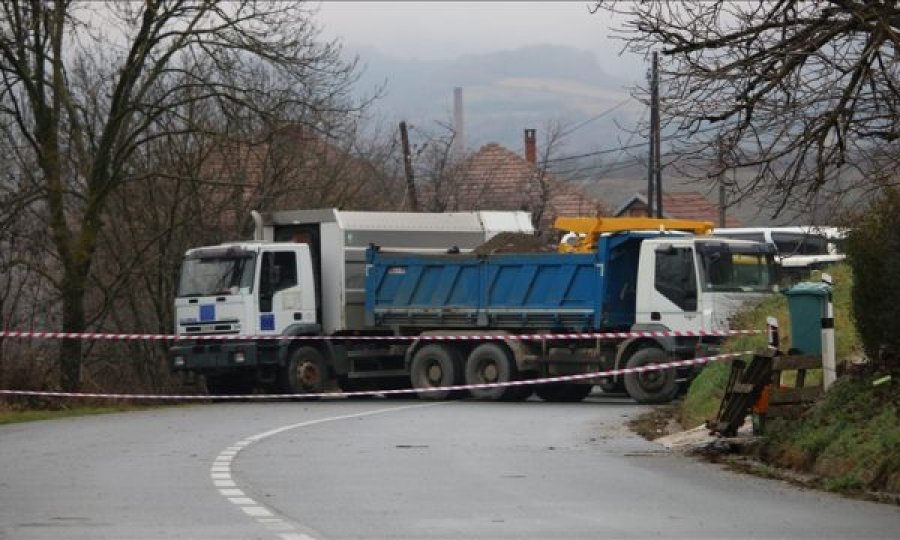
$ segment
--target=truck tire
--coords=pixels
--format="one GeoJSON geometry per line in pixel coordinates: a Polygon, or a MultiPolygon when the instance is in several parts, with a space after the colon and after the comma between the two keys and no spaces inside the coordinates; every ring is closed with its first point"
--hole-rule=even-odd
{"type": "Polygon", "coordinates": [[[307,346],[299,346],[292,352],[289,360],[282,370],[280,379],[282,391],[289,394],[321,393],[327,390],[330,386],[327,366],[322,355],[317,349],[307,346]]]}
{"type": "MultiPolygon", "coordinates": [[[[466,361],[465,372],[465,381],[467,385],[472,385],[509,382],[517,380],[518,376],[515,364],[508,350],[504,346],[494,343],[483,343],[472,350],[466,361]]],[[[474,398],[484,400],[514,400],[524,392],[521,387],[502,387],[480,388],[468,390],[474,398]]]]}
{"type": "Polygon", "coordinates": [[[413,388],[425,390],[417,393],[421,399],[430,400],[442,400],[460,397],[461,391],[443,390],[431,390],[441,387],[458,385],[462,378],[461,374],[462,360],[456,349],[446,345],[433,343],[424,346],[415,352],[410,367],[410,377],[413,388]]]}
{"type": "Polygon", "coordinates": [[[551,402],[577,402],[581,401],[589,395],[593,387],[588,384],[564,383],[548,383],[550,384],[539,385],[534,392],[544,401],[551,402]]]}
{"type": "MultiPolygon", "coordinates": [[[[676,380],[676,372],[674,368],[652,371],[624,375],[625,388],[628,394],[639,403],[648,404],[668,403],[674,399],[678,391],[678,384],[676,380]]],[[[667,359],[666,353],[661,349],[654,347],[647,347],[637,351],[627,360],[626,368],[636,368],[653,364],[664,363],[667,359]]]]}

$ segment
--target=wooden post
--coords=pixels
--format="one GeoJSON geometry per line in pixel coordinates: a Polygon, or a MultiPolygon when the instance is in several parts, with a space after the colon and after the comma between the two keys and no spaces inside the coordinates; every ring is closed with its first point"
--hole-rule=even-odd
{"type": "Polygon", "coordinates": [[[656,139],[658,135],[656,118],[657,112],[657,95],[656,91],[657,77],[657,53],[654,51],[650,75],[650,88],[651,92],[650,101],[650,115],[648,161],[648,178],[647,201],[647,217],[655,217],[654,207],[655,203],[656,165],[656,149],[657,151],[656,139]]]}
{"type": "Polygon", "coordinates": [[[418,211],[418,207],[411,153],[410,149],[407,125],[405,121],[401,121],[399,125],[402,147],[405,172],[407,197],[409,208],[413,211],[418,211]]]}

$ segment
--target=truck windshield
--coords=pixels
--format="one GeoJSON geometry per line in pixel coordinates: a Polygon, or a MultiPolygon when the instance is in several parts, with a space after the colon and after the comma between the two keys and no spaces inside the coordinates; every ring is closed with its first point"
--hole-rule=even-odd
{"type": "Polygon", "coordinates": [[[182,265],[178,290],[178,297],[237,294],[239,288],[252,287],[255,263],[253,257],[240,256],[238,257],[207,257],[187,258],[182,265]]]}
{"type": "Polygon", "coordinates": [[[705,243],[697,246],[700,259],[702,290],[712,292],[771,292],[776,281],[772,254],[765,251],[761,245],[736,246],[723,243],[705,243]]]}

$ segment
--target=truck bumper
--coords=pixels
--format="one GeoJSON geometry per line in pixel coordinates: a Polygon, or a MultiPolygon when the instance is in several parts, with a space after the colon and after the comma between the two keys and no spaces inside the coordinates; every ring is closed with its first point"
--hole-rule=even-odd
{"type": "Polygon", "coordinates": [[[205,374],[258,366],[259,352],[255,342],[208,342],[196,341],[194,342],[182,342],[170,348],[168,356],[170,368],[174,371],[187,371],[205,374]]]}

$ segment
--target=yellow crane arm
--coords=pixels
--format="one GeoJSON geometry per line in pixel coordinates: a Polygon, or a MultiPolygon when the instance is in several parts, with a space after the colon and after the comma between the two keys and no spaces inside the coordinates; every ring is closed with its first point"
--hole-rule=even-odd
{"type": "Polygon", "coordinates": [[[700,235],[711,233],[714,227],[713,222],[691,220],[656,218],[628,217],[560,217],[555,220],[554,227],[560,230],[572,232],[579,235],[579,240],[573,245],[565,243],[560,245],[560,252],[589,252],[595,249],[597,237],[604,233],[647,230],[658,231],[682,231],[700,235]]]}

